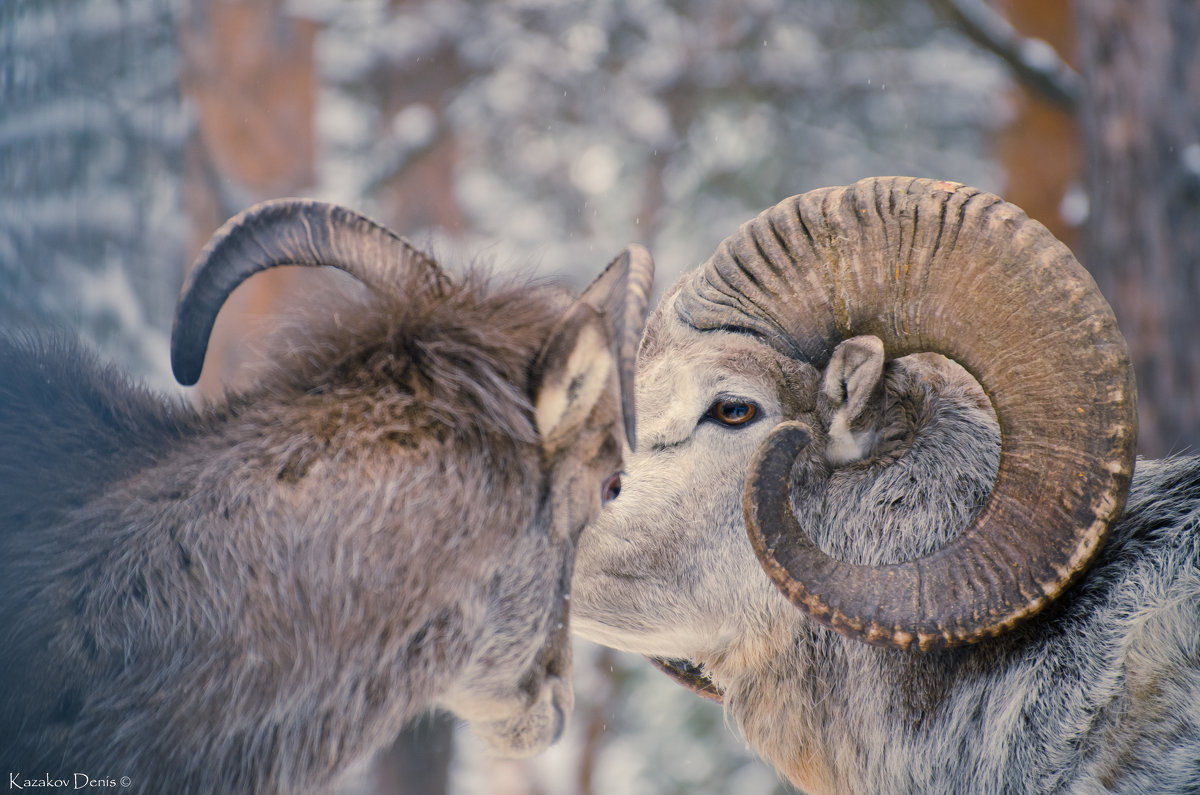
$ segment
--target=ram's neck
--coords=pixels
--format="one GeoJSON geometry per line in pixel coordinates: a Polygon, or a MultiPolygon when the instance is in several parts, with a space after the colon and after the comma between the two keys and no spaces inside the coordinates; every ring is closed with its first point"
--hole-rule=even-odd
{"type": "MultiPolygon", "coordinates": [[[[1013,661],[1001,662],[990,653],[972,660],[977,651],[950,651],[933,656],[879,649],[846,639],[797,616],[792,645],[771,659],[722,679],[728,713],[754,748],[795,786],[810,795],[852,795],[869,792],[920,792],[946,790],[950,781],[957,785],[949,791],[971,791],[986,751],[969,745],[992,734],[987,724],[1003,712],[990,704],[985,717],[976,714],[987,694],[978,684],[997,670],[1007,670],[1013,661]]],[[[992,750],[1004,757],[1008,750],[998,743],[992,750]]]]}
{"type": "Polygon", "coordinates": [[[752,668],[736,672],[729,671],[718,682],[723,687],[727,713],[736,723],[749,745],[795,786],[812,795],[847,791],[849,783],[839,768],[835,747],[841,740],[830,735],[830,731],[840,731],[841,727],[829,719],[823,674],[813,669],[808,655],[800,655],[794,647],[752,668]]]}

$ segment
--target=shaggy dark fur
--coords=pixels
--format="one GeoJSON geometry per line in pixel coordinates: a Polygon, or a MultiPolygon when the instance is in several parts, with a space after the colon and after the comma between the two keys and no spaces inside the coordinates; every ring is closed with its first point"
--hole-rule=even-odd
{"type": "Polygon", "coordinates": [[[535,363],[572,299],[557,290],[525,286],[494,290],[473,277],[439,295],[400,290],[401,300],[374,299],[315,332],[254,390],[202,411],[152,393],[58,338],[0,339],[0,769],[30,778],[83,771],[96,778],[131,778],[133,792],[299,792],[323,785],[345,765],[393,738],[407,719],[438,705],[471,719],[499,750],[528,754],[556,735],[571,705],[565,603],[578,531],[599,508],[601,481],[620,466],[620,410],[611,388],[596,403],[584,426],[559,445],[540,439],[532,408],[543,374],[535,363]]]}

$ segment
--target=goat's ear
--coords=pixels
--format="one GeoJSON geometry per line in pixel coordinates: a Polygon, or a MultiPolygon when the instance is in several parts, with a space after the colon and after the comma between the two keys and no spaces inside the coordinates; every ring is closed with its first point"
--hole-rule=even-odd
{"type": "Polygon", "coordinates": [[[584,301],[576,301],[555,327],[538,359],[532,396],[535,412],[535,421],[544,449],[556,450],[565,439],[572,438],[576,429],[590,416],[603,394],[616,384],[615,359],[602,317],[596,309],[584,301]]]}
{"type": "Polygon", "coordinates": [[[844,341],[837,346],[824,375],[822,391],[834,409],[829,428],[829,442],[825,455],[832,464],[845,464],[860,460],[869,453],[874,441],[875,429],[869,428],[856,432],[851,429],[852,423],[860,417],[880,384],[884,361],[884,348],[881,340],[874,336],[859,336],[844,341]]]}

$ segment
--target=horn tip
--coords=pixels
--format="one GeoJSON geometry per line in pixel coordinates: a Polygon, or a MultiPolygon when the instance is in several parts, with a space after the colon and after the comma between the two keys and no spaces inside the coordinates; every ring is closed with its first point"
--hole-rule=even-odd
{"type": "Polygon", "coordinates": [[[176,381],[181,385],[187,387],[193,386],[198,382],[202,369],[202,363],[199,367],[191,360],[178,355],[173,355],[171,363],[172,373],[176,381]]]}
{"type": "Polygon", "coordinates": [[[637,448],[635,421],[634,417],[630,416],[632,413],[631,411],[624,417],[624,429],[627,441],[631,450],[636,450],[637,448]]]}

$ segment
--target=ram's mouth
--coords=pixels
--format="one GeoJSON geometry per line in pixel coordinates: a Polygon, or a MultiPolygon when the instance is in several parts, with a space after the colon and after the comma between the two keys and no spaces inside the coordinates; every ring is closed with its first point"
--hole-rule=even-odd
{"type": "Polygon", "coordinates": [[[704,672],[703,667],[684,660],[647,657],[656,667],[677,682],[700,697],[719,703],[723,703],[724,693],[704,672]]]}

